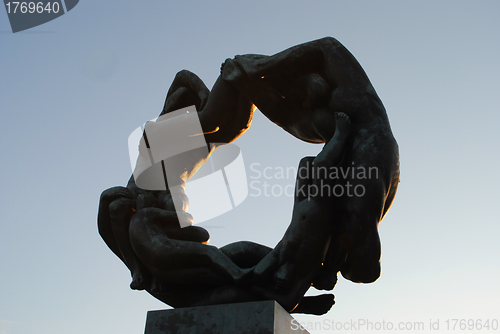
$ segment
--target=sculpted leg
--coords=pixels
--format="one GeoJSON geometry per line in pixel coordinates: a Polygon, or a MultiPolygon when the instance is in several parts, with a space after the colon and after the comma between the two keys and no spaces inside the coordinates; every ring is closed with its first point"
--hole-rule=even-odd
{"type": "Polygon", "coordinates": [[[347,139],[351,131],[351,123],[349,117],[345,113],[339,112],[334,115],[335,119],[336,127],[334,135],[330,141],[326,144],[321,152],[317,156],[314,160],[314,165],[317,167],[323,167],[327,168],[334,167],[338,166],[343,156],[345,149],[347,139]]]}
{"type": "Polygon", "coordinates": [[[123,199],[119,199],[112,202],[109,207],[110,213],[110,222],[115,239],[123,259],[128,268],[130,269],[132,277],[132,281],[130,285],[132,289],[142,290],[145,288],[149,278],[149,272],[138,258],[132,248],[130,243],[129,230],[129,223],[132,216],[132,207],[130,201],[123,199]]]}
{"type": "MultiPolygon", "coordinates": [[[[308,190],[305,194],[296,190],[296,195],[292,219],[291,223],[280,243],[256,268],[256,269],[268,259],[268,266],[261,271],[276,267],[277,262],[279,267],[275,272],[274,279],[275,284],[270,290],[268,286],[254,288],[268,298],[274,298],[289,311],[303,312],[307,313],[320,314],[326,313],[333,304],[333,295],[318,296],[313,299],[303,299],[301,298],[315,280],[323,288],[332,289],[335,284],[338,267],[332,270],[327,266],[321,266],[331,242],[331,238],[340,222],[335,217],[340,213],[332,210],[336,205],[328,195],[312,194],[308,190]],[[273,252],[280,255],[272,257],[273,252]]],[[[345,141],[349,132],[348,116],[344,115],[338,115],[342,120],[338,125],[337,134],[326,146],[325,161],[320,161],[323,167],[335,166],[342,157],[345,141]]],[[[312,171],[317,167],[315,159],[310,156],[301,160],[297,180],[298,190],[302,186],[312,186],[321,187],[322,179],[318,177],[313,177],[312,171]],[[309,172],[305,176],[300,173],[305,171],[309,172]]]]}
{"type": "Polygon", "coordinates": [[[107,245],[113,252],[116,255],[123,261],[122,255],[119,249],[114,236],[110,221],[109,205],[115,200],[119,198],[129,198],[131,201],[133,197],[127,189],[123,187],[116,187],[105,190],[101,195],[99,204],[98,215],[98,227],[99,233],[107,245]]]}
{"type": "Polygon", "coordinates": [[[240,94],[234,86],[224,81],[219,78],[214,85],[211,92],[209,91],[200,78],[190,71],[184,70],[178,72],[168,92],[163,110],[161,114],[162,115],[175,110],[187,107],[194,104],[199,112],[200,122],[207,141],[213,143],[228,143],[233,141],[246,131],[250,125],[255,107],[247,98],[240,94]]]}
{"type": "MultiPolygon", "coordinates": [[[[299,272],[305,271],[318,273],[314,280],[318,288],[333,289],[339,267],[323,266],[325,254],[331,243],[330,237],[337,229],[338,222],[336,213],[330,211],[336,199],[328,193],[322,193],[325,187],[330,190],[336,184],[336,180],[330,180],[327,173],[321,173],[322,169],[328,171],[330,167],[336,167],[343,158],[346,141],[350,132],[350,124],[349,117],[342,113],[336,113],[336,129],[335,134],[316,158],[306,158],[302,159],[299,166],[297,179],[296,198],[293,211],[292,221],[283,238],[283,246],[281,250],[280,267],[275,275],[276,287],[281,290],[289,287],[298,276],[299,272]],[[301,191],[306,188],[306,197],[301,191]],[[308,172],[305,178],[304,171],[308,172]]],[[[332,250],[337,246],[333,243],[332,250]]]]}
{"type": "Polygon", "coordinates": [[[344,277],[354,282],[369,283],[373,282],[379,278],[380,274],[380,261],[381,249],[378,228],[379,216],[370,214],[370,206],[374,204],[361,201],[360,203],[349,205],[351,207],[356,206],[345,215],[345,224],[346,230],[343,238],[348,240],[343,244],[346,248],[347,254],[346,260],[341,269],[341,272],[344,277]]]}
{"type": "MultiPolygon", "coordinates": [[[[346,254],[338,244],[338,236],[340,232],[338,220],[332,221],[332,241],[330,241],[327,253],[318,274],[315,278],[313,284],[315,288],[323,290],[332,290],[337,282],[337,274],[344,262],[346,254]]],[[[344,154],[346,142],[351,132],[351,125],[349,117],[343,113],[335,113],[336,127],[334,135],[314,160],[315,167],[329,169],[329,168],[338,166],[344,154]]],[[[331,187],[335,186],[335,180],[325,180],[331,187]]],[[[336,197],[330,197],[326,201],[335,201],[336,197]]],[[[323,201],[324,205],[332,205],[333,203],[329,204],[323,201]]],[[[335,216],[338,217],[338,211],[335,216]]]]}
{"type": "Polygon", "coordinates": [[[210,92],[201,79],[195,74],[187,70],[182,70],[176,74],[167,94],[164,108],[161,115],[182,108],[187,107],[191,105],[195,105],[198,111],[203,109],[209,96],[210,92]]]}
{"type": "Polygon", "coordinates": [[[160,115],[163,115],[170,112],[190,106],[194,104],[197,108],[201,103],[200,99],[199,99],[194,91],[188,87],[180,87],[166,99],[163,111],[160,115]]]}
{"type": "Polygon", "coordinates": [[[252,242],[246,241],[242,241],[229,244],[220,248],[220,252],[221,251],[232,260],[235,264],[241,268],[249,268],[253,267],[259,263],[264,257],[272,251],[272,248],[252,242]]]}
{"type": "Polygon", "coordinates": [[[235,140],[245,132],[250,126],[255,108],[252,102],[238,91],[238,89],[228,82],[219,77],[213,87],[209,97],[205,106],[199,115],[201,123],[207,142],[214,143],[229,143],[235,140]]]}
{"type": "Polygon", "coordinates": [[[328,82],[332,89],[344,85],[351,85],[356,83],[369,84],[369,80],[361,66],[354,57],[342,44],[332,37],[326,37],[292,47],[276,54],[265,58],[255,60],[244,56],[237,56],[235,59],[250,77],[256,79],[269,76],[270,77],[275,76],[294,77],[308,73],[317,73],[322,75],[328,82]]]}
{"type": "Polygon", "coordinates": [[[273,122],[281,126],[287,124],[290,116],[283,98],[277,92],[262,85],[260,81],[249,77],[235,60],[227,59],[223,65],[221,76],[224,80],[232,84],[243,94],[258,107],[261,112],[273,122]]]}
{"type": "Polygon", "coordinates": [[[98,220],[99,231],[108,246],[127,266],[131,270],[132,278],[131,289],[144,289],[148,276],[147,270],[138,259],[131,247],[129,237],[129,223],[133,213],[133,204],[134,202],[132,193],[126,187],[114,187],[102,192],[99,209],[98,220]]]}
{"type": "Polygon", "coordinates": [[[205,245],[201,243],[176,240],[169,237],[169,229],[164,230],[162,226],[166,220],[177,219],[177,213],[155,208],[146,208],[137,213],[131,221],[131,241],[133,248],[137,254],[145,263],[152,272],[163,273],[171,282],[178,281],[183,284],[212,284],[238,282],[247,274],[249,270],[242,270],[228,257],[216,247],[205,245]]]}
{"type": "Polygon", "coordinates": [[[323,61],[323,56],[320,44],[322,40],[317,40],[292,47],[269,57],[258,59],[254,59],[244,56],[236,56],[235,60],[241,65],[244,70],[251,78],[256,79],[266,76],[282,75],[291,76],[300,75],[307,72],[312,72],[321,68],[323,61]]]}

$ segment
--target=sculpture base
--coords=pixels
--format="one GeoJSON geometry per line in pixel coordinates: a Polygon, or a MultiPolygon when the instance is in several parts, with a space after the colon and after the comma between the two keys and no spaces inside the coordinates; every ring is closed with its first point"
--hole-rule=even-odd
{"type": "Polygon", "coordinates": [[[202,333],[232,334],[236,333],[247,334],[253,334],[257,333],[262,334],[310,334],[305,330],[301,330],[299,324],[295,320],[292,324],[293,317],[280,306],[276,301],[264,301],[228,304],[173,309],[153,311],[148,311],[146,322],[145,334],[172,334],[179,333],[186,334],[191,333],[195,334],[202,333]]]}

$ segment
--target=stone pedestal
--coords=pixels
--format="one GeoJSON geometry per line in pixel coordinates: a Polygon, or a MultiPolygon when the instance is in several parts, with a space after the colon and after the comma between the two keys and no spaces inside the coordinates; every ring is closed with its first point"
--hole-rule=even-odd
{"type": "Polygon", "coordinates": [[[309,334],[306,330],[301,330],[297,321],[292,322],[293,317],[287,312],[275,301],[259,301],[253,302],[228,304],[196,307],[172,309],[167,310],[149,311],[147,315],[145,334],[213,334],[309,334]]]}

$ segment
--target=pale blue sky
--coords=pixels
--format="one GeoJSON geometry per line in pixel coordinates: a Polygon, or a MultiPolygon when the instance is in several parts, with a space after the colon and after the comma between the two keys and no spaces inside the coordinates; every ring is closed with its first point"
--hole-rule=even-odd
{"type": "MultiPolygon", "coordinates": [[[[382,276],[375,284],[358,285],[341,278],[334,292],[337,303],[325,317],[295,316],[299,321],[352,320],[423,322],[427,332],[430,320],[440,319],[440,330],[446,330],[446,319],[499,319],[499,220],[497,216],[500,125],[497,96],[500,85],[499,1],[312,1],[236,2],[81,1],[72,11],[55,20],[24,32],[12,34],[5,11],[0,8],[0,111],[4,127],[0,134],[2,143],[0,237],[0,334],[143,333],[146,311],[167,307],[146,293],[129,290],[130,272],[108,249],[97,233],[96,218],[99,193],[112,186],[125,184],[130,174],[127,137],[136,127],[160,113],[167,90],[177,71],[186,68],[196,73],[210,88],[218,75],[220,63],[236,54],[249,53],[273,54],[290,46],[326,36],[336,37],[355,55],[366,71],[386,107],[401,154],[401,183],[393,206],[380,227],[382,246],[382,276]]],[[[249,240],[272,246],[282,237],[291,216],[291,197],[248,197],[238,208],[203,224],[212,234],[212,244],[219,246],[238,240],[249,240]]],[[[260,163],[262,167],[295,167],[302,156],[317,154],[322,147],[297,141],[258,113],[251,129],[237,141],[250,177],[250,164],[260,163]]],[[[268,184],[286,186],[295,180],[270,179],[268,184]]]]}

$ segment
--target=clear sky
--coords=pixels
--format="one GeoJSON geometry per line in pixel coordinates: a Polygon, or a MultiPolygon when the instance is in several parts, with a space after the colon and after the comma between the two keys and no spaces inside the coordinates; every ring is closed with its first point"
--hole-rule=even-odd
{"type": "MultiPolygon", "coordinates": [[[[129,271],[98,236],[96,218],[99,195],[106,188],[125,184],[131,174],[127,144],[128,135],[143,122],[157,116],[176,71],[189,68],[211,87],[218,75],[220,65],[226,58],[245,53],[273,54],[294,45],[326,36],[337,37],[355,56],[366,71],[385,106],[400,148],[401,182],[394,204],[380,227],[382,246],[382,276],[373,284],[355,284],[341,278],[334,292],[337,304],[323,317],[297,315],[298,321],[347,322],[362,319],[376,323],[424,323],[424,330],[407,332],[427,333],[431,321],[439,321],[439,330],[446,331],[447,319],[500,319],[499,256],[500,252],[498,208],[500,121],[498,104],[500,45],[500,1],[272,1],[268,2],[196,1],[175,2],[145,1],[81,1],[72,11],[48,23],[20,33],[11,33],[6,12],[0,8],[0,111],[3,128],[0,134],[2,143],[0,233],[0,334],[143,333],[147,310],[167,308],[145,292],[131,291],[129,271]]],[[[273,246],[281,239],[291,217],[292,197],[258,195],[251,188],[249,197],[236,209],[202,224],[212,235],[212,245],[221,246],[237,240],[249,240],[273,246]]],[[[294,178],[255,179],[254,169],[295,167],[302,156],[316,155],[322,146],[299,142],[257,112],[251,128],[236,143],[241,149],[250,182],[263,190],[265,182],[277,189],[294,183],[294,178]]],[[[325,326],[311,333],[334,333],[325,326]]]]}

